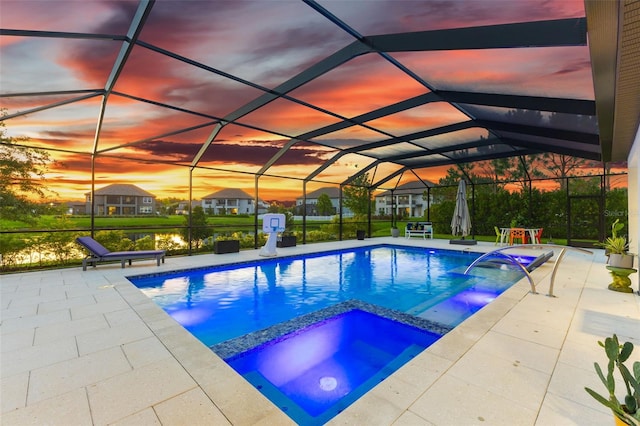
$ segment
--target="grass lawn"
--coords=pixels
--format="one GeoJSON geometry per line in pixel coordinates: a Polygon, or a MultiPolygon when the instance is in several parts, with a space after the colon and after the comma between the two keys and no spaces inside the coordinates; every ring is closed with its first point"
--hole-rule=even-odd
{"type": "MultiPolygon", "coordinates": [[[[162,228],[179,227],[186,226],[187,217],[180,215],[173,215],[169,216],[129,217],[94,217],[95,228],[134,228],[139,227],[144,228],[155,227],[162,228]]],[[[0,220],[0,229],[7,230],[37,230],[60,229],[61,220],[60,216],[44,215],[38,218],[35,226],[26,222],[16,221],[0,220]]],[[[238,225],[249,226],[254,224],[254,217],[223,216],[207,217],[207,223],[211,225],[238,225]]],[[[64,220],[66,228],[75,229],[87,229],[91,227],[91,218],[88,216],[65,216],[64,220]]]]}
{"type": "MultiPolygon", "coordinates": [[[[149,232],[178,232],[178,229],[187,225],[187,217],[182,215],[173,215],[169,216],[127,217],[94,217],[94,224],[97,229],[121,229],[130,230],[143,229],[149,232]]],[[[4,231],[14,231],[18,230],[31,231],[60,230],[65,229],[83,230],[91,228],[91,218],[87,216],[65,216],[63,220],[61,216],[45,215],[39,217],[35,225],[20,221],[0,220],[0,229],[4,231]]],[[[244,216],[226,215],[207,217],[207,224],[222,231],[240,231],[249,232],[253,231],[254,221],[254,216],[244,216]]],[[[371,221],[371,237],[390,236],[390,221],[371,221]]],[[[330,222],[307,221],[307,230],[317,229],[330,222]]],[[[485,236],[477,235],[473,237],[478,241],[495,242],[495,235],[485,236]]],[[[455,238],[449,234],[435,234],[434,238],[447,239],[455,238]]],[[[295,221],[295,231],[302,232],[302,226],[301,221],[295,221]]],[[[566,239],[553,239],[555,244],[566,245],[566,239]]],[[[401,228],[401,237],[404,233],[401,228]]],[[[403,226],[400,222],[399,227],[403,226]]]]}

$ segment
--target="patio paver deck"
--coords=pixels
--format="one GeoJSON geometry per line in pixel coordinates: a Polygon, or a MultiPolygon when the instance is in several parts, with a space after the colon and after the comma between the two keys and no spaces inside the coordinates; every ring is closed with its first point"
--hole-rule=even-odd
{"type": "MultiPolygon", "coordinates": [[[[181,424],[286,425],[294,422],[138,290],[125,276],[174,270],[260,258],[256,249],[233,254],[167,258],[166,263],[157,268],[154,262],[138,262],[123,270],[119,264],[97,266],[84,272],[81,267],[47,271],[0,275],[1,302],[0,391],[3,425],[55,424],[64,425],[174,425],[181,424]]],[[[605,289],[610,280],[602,250],[594,250],[594,256],[569,252],[558,270],[553,298],[546,297],[552,265],[547,263],[533,272],[541,294],[531,294],[524,279],[384,381],[334,419],[329,424],[412,425],[592,425],[613,424],[612,414],[583,391],[584,386],[603,388],[593,369],[593,361],[604,362],[604,354],[596,342],[613,333],[636,344],[634,359],[640,360],[640,295],[616,293],[605,289]]],[[[392,243],[462,250],[470,248],[450,245],[444,240],[409,240],[386,238],[305,245],[277,250],[282,255],[378,243],[392,243]]],[[[493,244],[480,243],[472,250],[487,251],[494,249],[493,244]]],[[[633,277],[633,289],[638,289],[638,276],[633,277]]]]}

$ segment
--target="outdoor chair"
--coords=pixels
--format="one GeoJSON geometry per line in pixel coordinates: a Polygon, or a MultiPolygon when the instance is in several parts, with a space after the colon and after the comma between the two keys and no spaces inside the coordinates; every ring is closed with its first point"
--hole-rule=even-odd
{"type": "Polygon", "coordinates": [[[539,228],[535,235],[534,243],[539,244],[541,243],[541,239],[543,231],[544,228],[539,228]]]}
{"type": "Polygon", "coordinates": [[[91,264],[95,267],[98,262],[120,261],[123,269],[127,260],[130,266],[133,259],[155,259],[159,267],[161,260],[164,264],[166,250],[128,251],[111,252],[90,236],[77,237],[76,242],[85,248],[90,253],[82,260],[83,271],[87,270],[87,264],[91,264]]]}
{"type": "Polygon", "coordinates": [[[521,245],[522,244],[526,244],[527,243],[526,238],[526,230],[523,228],[511,228],[510,232],[509,245],[513,245],[515,239],[516,240],[520,240],[521,245]]]}
{"type": "Polygon", "coordinates": [[[500,242],[501,244],[502,234],[500,230],[497,226],[494,226],[494,229],[496,234],[496,238],[495,243],[494,245],[498,245],[500,242]]]}

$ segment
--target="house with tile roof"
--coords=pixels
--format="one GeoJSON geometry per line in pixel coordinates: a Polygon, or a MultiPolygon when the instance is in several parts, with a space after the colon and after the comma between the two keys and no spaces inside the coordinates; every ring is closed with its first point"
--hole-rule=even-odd
{"type": "Polygon", "coordinates": [[[395,215],[398,217],[424,217],[429,205],[433,204],[434,200],[433,195],[429,195],[429,201],[425,198],[428,193],[428,188],[436,185],[429,181],[419,182],[421,181],[413,181],[400,185],[392,191],[388,190],[381,193],[375,197],[375,210],[378,215],[386,216],[391,215],[392,210],[395,206],[395,215]]]}
{"type": "MultiPolygon", "coordinates": [[[[226,188],[202,197],[201,204],[205,213],[214,215],[229,214],[233,215],[242,214],[254,214],[256,210],[254,197],[241,189],[231,188],[226,188]]],[[[266,213],[268,206],[263,200],[258,200],[258,214],[266,213]]]]}
{"type": "MultiPolygon", "coordinates": [[[[156,196],[153,194],[135,185],[129,184],[112,184],[94,191],[94,200],[93,207],[95,216],[123,216],[146,215],[156,214],[156,196]]],[[[86,213],[91,212],[92,204],[91,192],[85,193],[86,201],[86,213]]]]}

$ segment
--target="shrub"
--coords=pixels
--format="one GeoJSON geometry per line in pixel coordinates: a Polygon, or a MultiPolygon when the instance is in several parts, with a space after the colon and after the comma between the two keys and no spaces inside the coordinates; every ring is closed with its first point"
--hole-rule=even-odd
{"type": "Polygon", "coordinates": [[[106,248],[111,251],[127,251],[132,250],[136,247],[132,240],[127,237],[124,231],[118,230],[114,231],[99,231],[95,233],[95,240],[99,242],[106,248]]]}

